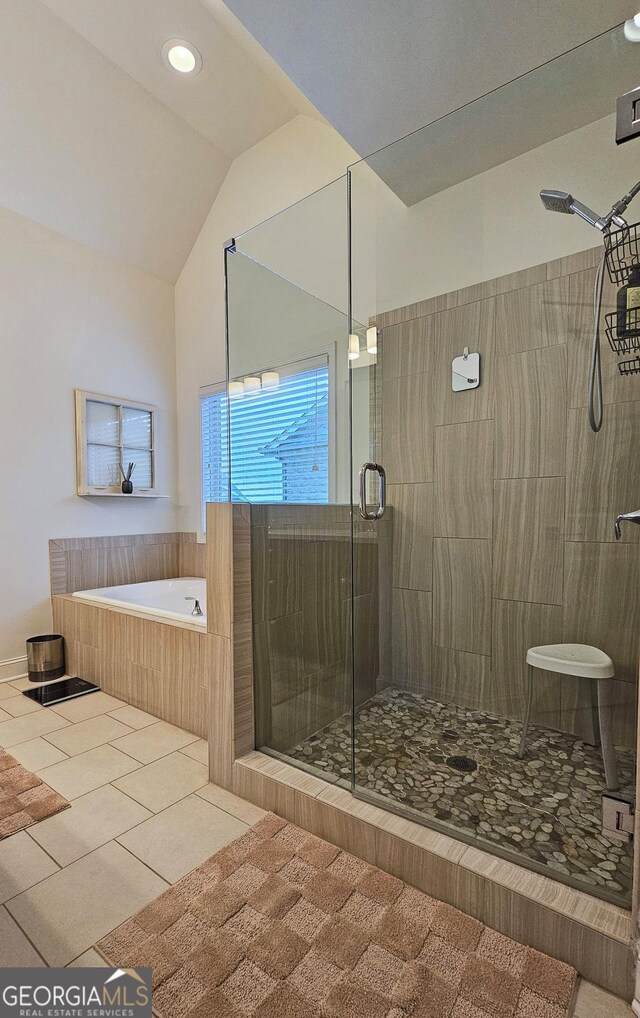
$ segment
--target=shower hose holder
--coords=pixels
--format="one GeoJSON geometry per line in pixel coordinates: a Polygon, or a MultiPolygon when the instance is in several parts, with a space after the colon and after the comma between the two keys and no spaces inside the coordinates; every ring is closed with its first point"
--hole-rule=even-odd
{"type": "Polygon", "coordinates": [[[463,391],[476,388],[480,385],[480,353],[470,353],[468,347],[464,347],[463,355],[453,359],[452,364],[452,379],[451,384],[453,392],[463,391]]]}

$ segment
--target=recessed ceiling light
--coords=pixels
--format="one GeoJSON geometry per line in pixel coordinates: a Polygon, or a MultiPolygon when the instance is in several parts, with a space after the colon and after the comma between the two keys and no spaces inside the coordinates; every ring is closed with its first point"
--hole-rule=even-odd
{"type": "Polygon", "coordinates": [[[162,46],[162,57],[165,64],[168,68],[183,75],[196,75],[202,67],[202,58],[198,50],[190,43],[182,39],[170,39],[162,46]]]}

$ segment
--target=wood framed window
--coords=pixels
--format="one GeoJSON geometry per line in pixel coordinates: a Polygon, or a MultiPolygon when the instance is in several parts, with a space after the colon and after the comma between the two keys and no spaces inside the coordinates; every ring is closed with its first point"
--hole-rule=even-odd
{"type": "Polygon", "coordinates": [[[160,497],[156,490],[155,435],[157,406],[83,390],[75,390],[76,410],[77,472],[77,494],[82,495],[104,495],[128,497],[160,497]],[[132,495],[123,495],[121,488],[122,477],[121,466],[126,470],[130,462],[136,463],[132,478],[134,490],[132,495]]]}

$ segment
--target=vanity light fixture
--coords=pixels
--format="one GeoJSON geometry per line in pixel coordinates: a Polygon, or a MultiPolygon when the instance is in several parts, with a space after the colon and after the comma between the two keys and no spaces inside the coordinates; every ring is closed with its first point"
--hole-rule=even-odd
{"type": "Polygon", "coordinates": [[[378,331],[376,326],[372,326],[367,329],[366,336],[366,340],[367,352],[371,355],[376,355],[377,353],[378,331]]]}
{"type": "Polygon", "coordinates": [[[348,356],[349,362],[359,358],[360,354],[360,341],[359,336],[355,334],[351,334],[349,337],[348,356]]]}
{"type": "Polygon", "coordinates": [[[244,386],[242,381],[230,381],[228,388],[229,397],[233,398],[235,397],[239,397],[244,395],[244,386]]]}
{"type": "Polygon", "coordinates": [[[640,42],[640,12],[633,17],[633,18],[626,21],[624,25],[624,33],[626,40],[634,42],[640,42]]]}
{"type": "Polygon", "coordinates": [[[262,373],[261,377],[262,381],[262,389],[276,389],[279,387],[280,379],[279,373],[275,371],[269,371],[262,373]]]}
{"type": "Polygon", "coordinates": [[[261,390],[261,381],[260,377],[256,376],[248,376],[244,378],[243,387],[245,393],[253,393],[261,390]]]}
{"type": "Polygon", "coordinates": [[[202,57],[194,45],[182,39],[170,39],[162,46],[162,57],[165,64],[169,69],[185,76],[194,76],[199,72],[202,66],[202,57]]]}

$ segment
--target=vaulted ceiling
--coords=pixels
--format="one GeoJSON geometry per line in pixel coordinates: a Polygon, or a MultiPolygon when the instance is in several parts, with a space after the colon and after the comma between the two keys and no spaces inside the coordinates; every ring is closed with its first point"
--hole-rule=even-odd
{"type": "Polygon", "coordinates": [[[176,280],[233,159],[301,112],[324,117],[364,155],[632,15],[639,0],[537,0],[357,0],[88,0],[0,0],[0,15],[5,43],[0,70],[0,204],[70,237],[170,281],[176,280]],[[161,62],[161,45],[170,38],[187,38],[203,55],[203,68],[197,76],[182,79],[161,62]]]}
{"type": "Polygon", "coordinates": [[[81,242],[115,256],[169,281],[176,280],[233,159],[301,112],[309,112],[310,106],[223,5],[209,0],[0,0],[0,21],[7,44],[0,67],[0,204],[81,242]],[[204,60],[201,72],[184,79],[164,66],[160,52],[164,41],[184,37],[198,48],[204,60]]]}

